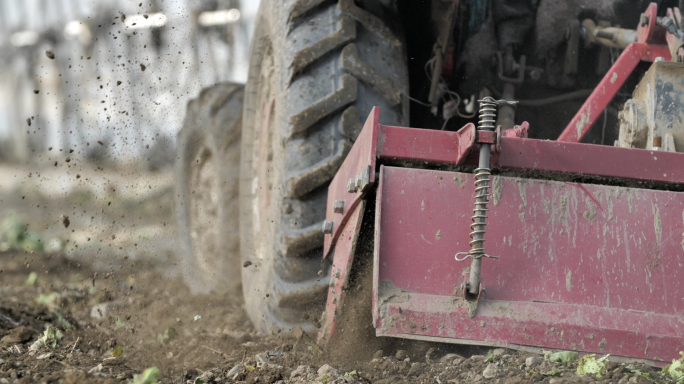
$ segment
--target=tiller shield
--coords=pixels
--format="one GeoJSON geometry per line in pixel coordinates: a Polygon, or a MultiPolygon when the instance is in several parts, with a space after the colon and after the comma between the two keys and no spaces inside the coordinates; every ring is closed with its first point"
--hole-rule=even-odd
{"type": "MultiPolygon", "coordinates": [[[[622,356],[651,363],[675,359],[684,348],[684,191],[684,153],[584,144],[578,142],[618,89],[608,79],[588,100],[558,141],[527,139],[528,123],[506,130],[486,124],[468,124],[456,133],[379,125],[377,108],[372,111],[350,153],[329,187],[324,256],[334,258],[324,326],[318,337],[325,340],[334,332],[365,212],[375,211],[373,302],[373,323],[377,335],[454,343],[508,347],[525,350],[558,349],[622,356]]],[[[625,50],[627,56],[640,52],[633,61],[653,61],[656,55],[670,55],[667,48],[650,44],[645,38],[625,50]]],[[[619,59],[605,77],[622,80],[636,64],[625,72],[619,59]]]]}
{"type": "Polygon", "coordinates": [[[456,262],[455,253],[470,249],[470,227],[476,193],[473,173],[428,169],[477,163],[476,129],[472,124],[455,133],[377,125],[378,109],[373,110],[357,142],[330,187],[327,224],[331,229],[325,243],[326,257],[334,257],[324,327],[319,337],[325,339],[333,332],[355,250],[367,196],[375,192],[375,219],[373,302],[373,322],[377,335],[465,344],[497,346],[528,350],[561,349],[592,353],[603,353],[652,361],[665,361],[677,358],[684,347],[684,199],[684,192],[665,190],[684,184],[684,154],[528,139],[526,125],[496,134],[498,141],[492,163],[503,171],[530,171],[572,181],[556,181],[532,177],[490,176],[486,237],[487,253],[500,258],[482,258],[479,295],[468,294],[470,262],[456,262]],[[407,167],[411,164],[420,165],[423,169],[407,167]]]}

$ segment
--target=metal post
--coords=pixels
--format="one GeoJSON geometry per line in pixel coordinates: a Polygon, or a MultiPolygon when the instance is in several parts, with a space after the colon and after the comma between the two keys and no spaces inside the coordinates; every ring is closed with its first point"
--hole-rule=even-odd
{"type": "MultiPolygon", "coordinates": [[[[473,240],[484,244],[484,234],[486,215],[486,208],[479,210],[477,208],[485,207],[488,202],[488,189],[483,189],[476,199],[476,206],[475,215],[473,220],[476,224],[474,230],[473,240]]],[[[478,296],[479,292],[482,257],[472,257],[469,281],[469,294],[478,296]]],[[[490,165],[490,144],[482,144],[480,148],[478,169],[488,169],[490,165]]],[[[488,187],[488,179],[480,186],[488,187]]]]}
{"type": "MultiPolygon", "coordinates": [[[[490,159],[491,143],[480,141],[479,163],[474,175],[476,199],[474,213],[472,217],[470,251],[457,253],[455,257],[456,261],[463,261],[470,257],[471,265],[467,291],[471,296],[479,296],[482,257],[499,258],[495,256],[486,255],[484,248],[487,206],[490,194],[488,193],[490,176],[490,159]],[[466,255],[460,259],[459,255],[466,255]]],[[[497,101],[489,96],[480,100],[478,132],[490,132],[495,130],[495,126],[497,114],[497,106],[501,104],[513,105],[517,102],[502,100],[497,101]]]]}

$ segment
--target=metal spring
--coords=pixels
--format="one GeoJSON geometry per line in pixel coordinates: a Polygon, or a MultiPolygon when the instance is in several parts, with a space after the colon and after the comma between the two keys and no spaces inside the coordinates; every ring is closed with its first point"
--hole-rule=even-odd
{"type": "Polygon", "coordinates": [[[486,207],[489,202],[488,198],[490,195],[487,191],[489,184],[491,172],[488,168],[477,168],[474,173],[475,179],[475,188],[476,198],[474,214],[471,218],[473,222],[470,226],[472,231],[469,235],[472,240],[470,242],[471,249],[468,254],[472,256],[477,256],[484,255],[484,238],[486,222],[487,217],[486,212],[490,210],[486,207]],[[475,238],[477,234],[483,234],[479,240],[475,238]],[[482,219],[482,221],[478,223],[477,219],[482,219]]]}
{"type": "Polygon", "coordinates": [[[489,96],[487,96],[480,100],[479,119],[477,130],[488,130],[493,131],[495,127],[497,112],[497,107],[496,100],[489,96]]]}
{"type": "MultiPolygon", "coordinates": [[[[476,198],[474,214],[471,218],[473,223],[470,225],[471,231],[469,235],[471,239],[469,244],[471,248],[469,252],[458,252],[454,258],[458,261],[463,261],[469,257],[476,259],[483,257],[497,258],[499,257],[488,255],[484,252],[484,238],[486,222],[487,217],[486,212],[490,210],[487,207],[489,194],[488,191],[491,172],[489,168],[477,168],[475,171],[475,188],[476,198]],[[463,258],[459,258],[460,255],[465,255],[463,258]]],[[[488,96],[480,100],[478,130],[494,131],[495,127],[497,111],[497,101],[493,98],[488,96]]]]}

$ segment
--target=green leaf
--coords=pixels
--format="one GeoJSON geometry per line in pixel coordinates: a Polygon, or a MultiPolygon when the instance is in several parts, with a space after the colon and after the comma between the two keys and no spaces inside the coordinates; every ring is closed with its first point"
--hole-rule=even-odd
{"type": "Polygon", "coordinates": [[[52,292],[48,294],[40,294],[36,300],[38,304],[46,306],[48,310],[52,311],[57,307],[57,303],[58,295],[56,292],[52,292]]]}
{"type": "Polygon", "coordinates": [[[542,372],[541,375],[546,376],[560,376],[562,375],[562,371],[558,370],[551,370],[553,371],[546,372],[542,372]]]}
{"type": "Polygon", "coordinates": [[[118,317],[115,323],[115,330],[124,329],[129,329],[130,327],[130,325],[125,322],[118,317]]]}
{"type": "Polygon", "coordinates": [[[252,367],[254,366],[249,365],[245,366],[246,369],[250,371],[254,370],[256,368],[252,367]]]}
{"type": "Polygon", "coordinates": [[[194,380],[193,384],[205,384],[205,382],[199,377],[194,380]]]}
{"type": "Polygon", "coordinates": [[[52,349],[56,347],[59,341],[63,338],[63,334],[54,326],[50,325],[45,331],[43,336],[38,340],[41,340],[44,345],[52,349]]]}
{"type": "Polygon", "coordinates": [[[167,344],[168,342],[176,337],[178,333],[177,332],[174,328],[170,327],[171,328],[167,328],[163,334],[158,334],[157,340],[162,344],[167,344]]]}
{"type": "Polygon", "coordinates": [[[147,369],[140,375],[135,375],[131,384],[158,384],[157,378],[160,374],[160,370],[156,367],[152,367],[147,369]]]}
{"type": "Polygon", "coordinates": [[[114,349],[111,354],[112,357],[120,358],[122,356],[123,352],[123,347],[119,346],[114,349]]]}
{"type": "Polygon", "coordinates": [[[669,374],[671,378],[677,380],[682,379],[682,382],[684,382],[684,371],[683,367],[684,361],[684,352],[680,352],[681,358],[677,360],[673,360],[671,364],[663,368],[663,373],[669,374]]]}
{"type": "Polygon", "coordinates": [[[563,351],[559,352],[551,353],[547,354],[545,351],[545,356],[550,362],[555,363],[560,363],[566,365],[570,364],[577,360],[579,356],[577,352],[569,351],[563,351]]]}
{"type": "Polygon", "coordinates": [[[487,354],[484,360],[484,363],[488,363],[494,360],[494,354],[490,352],[490,353],[487,354]]]}
{"type": "Polygon", "coordinates": [[[35,285],[37,281],[38,277],[38,274],[35,272],[31,272],[28,277],[26,281],[26,285],[35,285]]]}
{"type": "Polygon", "coordinates": [[[321,379],[321,382],[325,383],[328,379],[329,381],[329,377],[328,375],[324,375],[321,379]]]}
{"type": "Polygon", "coordinates": [[[580,375],[594,374],[597,377],[601,377],[607,374],[606,365],[606,360],[611,355],[606,355],[596,360],[595,354],[584,355],[579,361],[578,366],[576,373],[580,375]]]}

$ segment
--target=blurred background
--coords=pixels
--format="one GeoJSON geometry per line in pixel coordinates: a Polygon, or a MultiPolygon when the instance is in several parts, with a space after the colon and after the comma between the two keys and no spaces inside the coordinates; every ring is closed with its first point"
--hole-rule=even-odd
{"type": "Polygon", "coordinates": [[[173,186],[173,166],[176,134],[183,124],[187,102],[198,95],[202,88],[224,81],[242,82],[246,81],[249,46],[259,0],[1,0],[0,5],[0,252],[59,253],[75,259],[101,260],[109,269],[112,262],[134,259],[173,260],[176,239],[173,186]]]}
{"type": "Polygon", "coordinates": [[[16,163],[35,162],[51,151],[66,157],[89,159],[120,165],[141,158],[150,158],[147,167],[160,169],[172,160],[174,136],[182,124],[187,101],[198,94],[201,88],[223,81],[245,82],[246,77],[248,49],[259,0],[3,0],[0,4],[0,158],[3,162],[16,163]]]}

